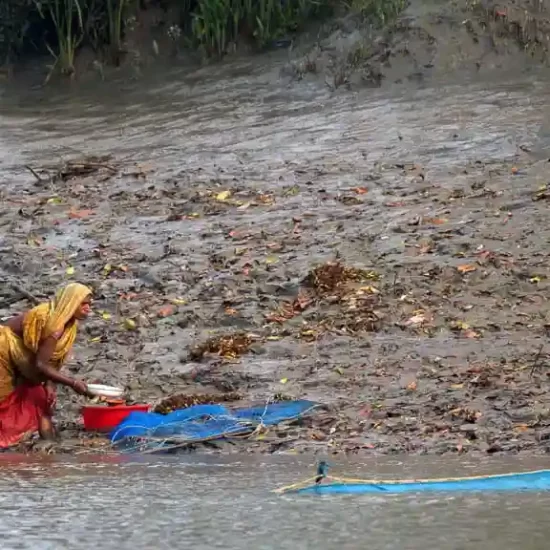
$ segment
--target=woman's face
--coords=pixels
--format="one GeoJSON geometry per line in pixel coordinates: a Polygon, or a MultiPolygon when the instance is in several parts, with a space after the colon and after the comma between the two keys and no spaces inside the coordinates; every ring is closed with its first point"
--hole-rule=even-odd
{"type": "Polygon", "coordinates": [[[92,300],[91,296],[89,296],[83,301],[77,310],[74,317],[78,320],[82,320],[86,319],[91,312],[91,306],[92,300]]]}

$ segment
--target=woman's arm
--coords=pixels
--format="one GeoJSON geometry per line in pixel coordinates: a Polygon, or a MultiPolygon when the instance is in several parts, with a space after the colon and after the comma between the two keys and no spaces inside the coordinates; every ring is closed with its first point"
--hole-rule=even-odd
{"type": "Polygon", "coordinates": [[[49,337],[42,342],[37,352],[35,365],[36,369],[50,381],[70,387],[78,393],[83,394],[87,394],[87,388],[85,383],[63,375],[57,370],[50,366],[50,361],[56,347],[57,342],[54,337],[49,337]]]}

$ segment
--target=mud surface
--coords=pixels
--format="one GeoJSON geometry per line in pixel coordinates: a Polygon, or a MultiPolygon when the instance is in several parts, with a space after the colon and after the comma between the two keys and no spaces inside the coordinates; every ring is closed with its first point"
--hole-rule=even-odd
{"type": "MultiPolygon", "coordinates": [[[[75,279],[95,286],[95,315],[82,330],[69,370],[90,381],[125,385],[133,400],[154,402],[172,394],[242,397],[242,404],[281,398],[308,398],[326,403],[329,409],[298,426],[282,428],[222,450],[365,452],[369,453],[546,452],[550,435],[550,410],[547,337],[548,251],[548,81],[544,75],[526,78],[503,71],[504,76],[467,84],[409,83],[408,87],[333,93],[331,87],[305,79],[288,85],[286,56],[275,55],[261,63],[257,59],[169,75],[148,84],[143,82],[45,95],[44,91],[4,95],[0,113],[0,238],[2,285],[0,314],[7,315],[29,308],[32,296],[43,300],[62,283],[75,279]]],[[[79,398],[60,391],[58,417],[69,447],[78,424],[79,398]]]]}

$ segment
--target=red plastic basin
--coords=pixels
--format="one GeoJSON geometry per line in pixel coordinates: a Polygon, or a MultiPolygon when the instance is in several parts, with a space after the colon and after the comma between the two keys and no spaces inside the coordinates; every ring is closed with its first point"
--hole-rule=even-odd
{"type": "Polygon", "coordinates": [[[135,411],[148,412],[150,409],[150,405],[146,404],[140,405],[126,405],[104,406],[83,406],[82,413],[85,431],[98,431],[103,432],[112,430],[114,428],[128,416],[131,412],[135,411]]]}

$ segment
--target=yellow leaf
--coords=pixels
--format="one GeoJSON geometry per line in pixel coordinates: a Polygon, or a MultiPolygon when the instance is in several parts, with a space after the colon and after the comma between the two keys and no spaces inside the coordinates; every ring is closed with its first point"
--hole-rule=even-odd
{"type": "Polygon", "coordinates": [[[134,320],[128,318],[124,320],[124,324],[125,328],[129,330],[133,330],[136,329],[136,324],[134,320]]]}
{"type": "Polygon", "coordinates": [[[94,337],[90,339],[89,338],[89,343],[97,343],[101,341],[101,337],[94,337]]]}
{"type": "Polygon", "coordinates": [[[107,264],[103,267],[103,271],[105,275],[108,275],[112,270],[112,268],[111,264],[107,264]]]}
{"type": "Polygon", "coordinates": [[[340,367],[336,367],[334,370],[339,374],[342,375],[344,374],[344,370],[340,367]]]}
{"type": "Polygon", "coordinates": [[[102,312],[101,315],[104,320],[109,320],[111,319],[111,315],[110,314],[106,312],[102,312]]]}
{"type": "Polygon", "coordinates": [[[51,197],[53,198],[49,198],[47,201],[48,204],[60,204],[63,202],[61,198],[57,197],[51,197]]]}
{"type": "Polygon", "coordinates": [[[282,337],[280,336],[268,336],[266,339],[266,340],[271,341],[278,341],[282,339],[282,337]]]}
{"type": "Polygon", "coordinates": [[[288,381],[288,379],[286,378],[282,378],[280,381],[281,384],[286,384],[288,381]]]}
{"type": "Polygon", "coordinates": [[[269,265],[277,263],[280,260],[275,256],[268,256],[265,261],[265,263],[269,265]]]}
{"type": "Polygon", "coordinates": [[[462,389],[464,385],[465,384],[453,384],[449,387],[454,390],[462,389]]]}
{"type": "Polygon", "coordinates": [[[537,283],[541,281],[542,279],[538,276],[533,276],[535,277],[531,277],[530,280],[531,283],[537,283]]]}
{"type": "Polygon", "coordinates": [[[221,201],[223,201],[222,202],[226,200],[231,196],[231,192],[228,190],[224,191],[223,191],[216,195],[216,200],[221,201]]]}
{"type": "Polygon", "coordinates": [[[188,302],[184,299],[180,298],[176,298],[172,300],[172,303],[176,305],[184,305],[188,302]]]}
{"type": "Polygon", "coordinates": [[[363,286],[358,289],[357,294],[367,293],[371,294],[375,294],[379,293],[379,290],[372,286],[363,286]]]}
{"type": "Polygon", "coordinates": [[[75,268],[71,266],[66,269],[66,274],[70,276],[75,274],[75,268]]]}

